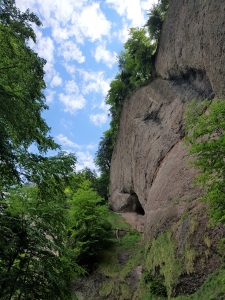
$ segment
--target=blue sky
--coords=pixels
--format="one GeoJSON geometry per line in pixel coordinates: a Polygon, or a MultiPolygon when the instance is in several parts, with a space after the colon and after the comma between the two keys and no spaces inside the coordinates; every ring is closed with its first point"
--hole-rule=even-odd
{"type": "Polygon", "coordinates": [[[47,60],[45,67],[45,79],[47,87],[45,93],[49,110],[44,112],[43,117],[51,128],[51,136],[62,146],[62,150],[74,152],[78,160],[76,169],[81,171],[84,167],[95,168],[93,160],[101,137],[103,136],[103,132],[109,128],[110,117],[108,111],[109,107],[105,103],[105,99],[110,83],[114,78],[117,72],[117,57],[128,37],[128,30],[132,27],[142,27],[147,19],[147,12],[157,0],[99,0],[16,0],[16,4],[22,12],[28,8],[38,16],[42,22],[44,26],[34,28],[37,38],[37,43],[30,45],[39,55],[47,60]]]}

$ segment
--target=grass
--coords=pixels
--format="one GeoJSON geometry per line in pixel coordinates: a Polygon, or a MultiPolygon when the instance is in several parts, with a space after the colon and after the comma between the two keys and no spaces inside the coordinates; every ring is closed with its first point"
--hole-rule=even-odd
{"type": "Polygon", "coordinates": [[[180,220],[184,220],[191,214],[190,210],[189,212],[187,212],[180,217],[180,220]]]}
{"type": "Polygon", "coordinates": [[[139,232],[134,229],[132,229],[122,238],[121,239],[121,246],[120,248],[124,250],[133,250],[136,246],[137,243],[141,240],[141,236],[140,236],[139,232]]]}
{"type": "Polygon", "coordinates": [[[99,291],[99,295],[101,296],[108,297],[111,293],[112,292],[114,287],[114,283],[113,280],[108,280],[110,281],[103,282],[103,283],[99,291]]]}
{"type": "Polygon", "coordinates": [[[196,256],[196,252],[194,248],[193,249],[188,241],[185,245],[184,256],[185,270],[187,274],[192,274],[190,273],[194,272],[194,261],[196,256]]]}
{"type": "Polygon", "coordinates": [[[113,228],[117,228],[127,230],[131,229],[131,226],[125,222],[125,220],[119,215],[113,212],[109,212],[108,221],[111,223],[113,228]]]}

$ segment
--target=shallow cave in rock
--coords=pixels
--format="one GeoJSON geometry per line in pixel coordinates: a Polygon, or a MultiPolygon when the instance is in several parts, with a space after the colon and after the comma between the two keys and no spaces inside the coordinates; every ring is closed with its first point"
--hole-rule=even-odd
{"type": "Polygon", "coordinates": [[[128,197],[127,202],[127,204],[121,208],[122,212],[134,212],[140,215],[145,215],[145,212],[140,202],[136,193],[132,192],[132,194],[128,197]]]}

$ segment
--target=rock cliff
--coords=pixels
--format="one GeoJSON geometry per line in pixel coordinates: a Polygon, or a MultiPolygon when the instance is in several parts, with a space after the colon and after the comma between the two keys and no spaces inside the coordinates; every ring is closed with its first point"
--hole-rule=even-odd
{"type": "MultiPolygon", "coordinates": [[[[149,242],[149,250],[153,240],[158,238],[163,233],[171,231],[173,239],[176,243],[175,254],[184,265],[173,288],[173,294],[192,293],[201,285],[208,275],[220,266],[220,259],[217,253],[216,244],[224,234],[223,228],[219,226],[213,228],[207,226],[208,220],[205,211],[206,207],[197,200],[202,192],[199,187],[193,185],[193,178],[197,175],[195,170],[187,165],[188,157],[188,149],[182,142],[184,135],[184,112],[187,103],[194,99],[200,100],[216,98],[225,100],[225,2],[221,0],[170,0],[167,15],[162,28],[155,64],[156,73],[155,78],[150,84],[139,89],[130,97],[125,100],[120,121],[120,127],[111,162],[110,187],[110,202],[112,209],[118,212],[135,212],[141,216],[145,240],[149,242]],[[187,258],[187,246],[195,253],[191,259],[187,258]]],[[[139,224],[137,229],[142,230],[139,224]]]]}

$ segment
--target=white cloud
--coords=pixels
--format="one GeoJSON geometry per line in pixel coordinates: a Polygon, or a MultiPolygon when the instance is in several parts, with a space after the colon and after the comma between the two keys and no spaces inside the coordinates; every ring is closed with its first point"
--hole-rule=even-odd
{"type": "Polygon", "coordinates": [[[56,72],[54,68],[54,58],[55,46],[53,40],[49,37],[42,37],[42,33],[37,30],[35,30],[36,34],[38,34],[37,37],[37,42],[35,45],[31,40],[29,44],[32,49],[36,52],[38,53],[39,57],[43,58],[47,61],[45,65],[44,64],[45,78],[46,81],[50,81],[55,74],[56,76],[56,72]]]}
{"type": "Polygon", "coordinates": [[[66,61],[72,60],[76,60],[79,63],[83,63],[85,61],[85,57],[83,55],[81,51],[76,44],[75,44],[71,41],[66,41],[68,42],[64,42],[59,49],[59,55],[63,56],[66,61]]]}
{"type": "Polygon", "coordinates": [[[55,96],[55,91],[49,90],[47,90],[46,97],[46,102],[48,103],[52,103],[53,102],[54,94],[55,96]]]}
{"type": "Polygon", "coordinates": [[[59,94],[59,100],[63,103],[65,107],[64,111],[66,112],[70,112],[71,114],[75,114],[77,110],[81,109],[85,106],[86,102],[86,101],[83,96],[80,92],[78,87],[75,81],[71,80],[71,81],[66,82],[65,88],[66,94],[62,93],[59,94]]]}
{"type": "Polygon", "coordinates": [[[40,12],[44,17],[47,24],[51,22],[51,18],[61,23],[61,25],[64,25],[68,23],[68,21],[72,19],[74,14],[80,12],[88,1],[89,0],[75,0],[77,1],[71,0],[67,0],[63,1],[59,0],[54,0],[54,2],[51,0],[47,0],[43,2],[43,0],[38,0],[39,3],[42,3],[41,5],[40,12]]]}
{"type": "Polygon", "coordinates": [[[106,47],[105,43],[102,43],[97,46],[93,55],[95,58],[97,62],[103,61],[109,68],[113,68],[111,67],[118,61],[117,56],[118,55],[114,52],[110,52],[110,51],[106,49],[106,47]]]}
{"type": "Polygon", "coordinates": [[[56,137],[60,144],[64,146],[68,146],[73,148],[77,148],[79,149],[82,147],[77,144],[71,141],[65,136],[62,134],[60,134],[56,136],[56,137]]]}
{"type": "Polygon", "coordinates": [[[144,14],[141,9],[140,0],[132,0],[132,5],[130,0],[122,0],[124,1],[118,0],[106,0],[106,3],[111,4],[111,7],[116,10],[119,15],[123,17],[126,17],[126,19],[131,20],[131,27],[143,26],[144,24],[144,14]]]}
{"type": "Polygon", "coordinates": [[[90,168],[91,169],[95,169],[95,166],[93,156],[88,152],[90,151],[85,151],[87,152],[76,152],[77,162],[76,166],[76,170],[79,171],[85,168],[86,167],[90,168]]]}
{"type": "Polygon", "coordinates": [[[146,20],[146,11],[150,9],[152,5],[158,2],[157,0],[148,0],[144,1],[140,0],[132,0],[132,4],[130,0],[122,0],[124,1],[118,0],[106,0],[106,3],[110,5],[110,7],[114,9],[121,16],[130,21],[130,23],[129,27],[141,27],[145,24],[146,20]]]}
{"type": "Polygon", "coordinates": [[[101,126],[101,125],[106,123],[108,118],[108,117],[107,113],[100,113],[96,114],[92,114],[90,115],[90,119],[93,124],[97,126],[101,126]]]}
{"type": "Polygon", "coordinates": [[[47,60],[47,64],[48,62],[50,64],[54,62],[54,54],[55,48],[53,40],[49,37],[42,37],[37,40],[37,44],[34,46],[34,50],[38,53],[39,56],[47,60]]]}
{"type": "Polygon", "coordinates": [[[34,1],[32,0],[17,0],[16,3],[17,7],[19,7],[21,11],[25,11],[28,8],[33,12],[37,13],[37,6],[36,6],[34,1]]]}
{"type": "Polygon", "coordinates": [[[92,114],[90,116],[90,120],[94,125],[102,127],[100,126],[104,124],[107,122],[109,115],[109,110],[110,106],[106,104],[104,100],[103,100],[98,107],[100,110],[104,110],[103,111],[102,113],[92,114]]]}
{"type": "Polygon", "coordinates": [[[100,72],[86,71],[82,69],[79,69],[78,71],[82,77],[84,82],[82,92],[85,94],[87,94],[91,92],[101,93],[104,96],[106,96],[110,86],[111,79],[106,79],[104,75],[106,75],[102,71],[100,72]]]}
{"type": "Polygon", "coordinates": [[[52,81],[51,82],[51,87],[61,85],[62,81],[60,77],[58,71],[57,73],[54,67],[55,59],[54,60],[55,46],[53,40],[49,37],[43,37],[41,32],[35,29],[35,33],[37,34],[37,43],[35,44],[32,42],[30,42],[30,47],[36,52],[37,52],[40,57],[45,59],[47,61],[45,65],[44,66],[45,76],[45,80],[48,82],[52,81]]]}
{"type": "Polygon", "coordinates": [[[59,99],[64,105],[65,106],[64,111],[66,112],[70,112],[71,114],[75,114],[77,110],[84,108],[85,104],[86,104],[86,100],[84,98],[81,94],[74,94],[76,95],[70,94],[66,94],[60,93],[59,95],[59,99]]]}
{"type": "Polygon", "coordinates": [[[145,1],[141,1],[141,6],[143,10],[147,11],[151,10],[150,9],[153,5],[158,3],[158,1],[156,0],[147,0],[145,1]]]}
{"type": "Polygon", "coordinates": [[[71,81],[67,81],[65,87],[66,92],[69,94],[76,93],[76,94],[79,93],[79,89],[75,81],[73,80],[69,80],[71,81]]]}
{"type": "Polygon", "coordinates": [[[122,21],[123,25],[122,29],[119,30],[116,34],[116,35],[120,41],[121,43],[125,43],[127,40],[129,36],[129,32],[130,26],[125,20],[124,17],[122,21]]]}
{"type": "Polygon", "coordinates": [[[45,27],[52,27],[52,36],[58,43],[66,40],[71,37],[75,37],[77,43],[83,43],[83,37],[87,37],[92,41],[101,40],[102,35],[109,36],[111,24],[106,18],[102,11],[101,11],[99,3],[93,1],[83,0],[64,0],[66,1],[56,0],[53,2],[50,0],[42,1],[44,0],[17,0],[17,4],[23,12],[27,8],[29,8],[37,14],[42,16],[42,21],[45,27]]]}
{"type": "Polygon", "coordinates": [[[111,23],[107,20],[105,16],[100,9],[99,3],[94,2],[92,5],[84,7],[78,19],[76,20],[77,24],[85,37],[89,38],[92,42],[97,40],[101,40],[101,39],[103,35],[107,36],[111,35],[110,34],[111,23]]]}
{"type": "Polygon", "coordinates": [[[99,106],[99,108],[103,110],[108,113],[109,113],[109,111],[110,105],[106,104],[105,100],[103,100],[99,106]]]}
{"type": "Polygon", "coordinates": [[[56,86],[60,86],[62,83],[62,79],[57,72],[53,77],[50,84],[52,88],[53,87],[56,86]]]}
{"type": "Polygon", "coordinates": [[[65,68],[68,74],[69,73],[73,78],[76,70],[75,67],[76,66],[67,63],[63,63],[63,65],[65,68]]]}
{"type": "Polygon", "coordinates": [[[97,148],[97,144],[94,144],[92,143],[86,146],[87,149],[93,150],[97,148]]]}
{"type": "Polygon", "coordinates": [[[67,39],[74,36],[79,43],[83,43],[83,35],[77,23],[77,21],[80,16],[82,10],[86,4],[87,4],[88,0],[66,0],[62,2],[61,0],[55,0],[54,3],[50,0],[35,0],[17,0],[16,2],[21,11],[24,11],[28,8],[33,12],[41,17],[44,27],[51,27],[52,32],[52,36],[57,43],[62,42],[67,39]],[[75,26],[69,24],[72,19],[76,20],[75,21],[75,26]]]}
{"type": "Polygon", "coordinates": [[[52,35],[54,39],[57,43],[63,42],[69,38],[70,36],[70,32],[67,27],[61,27],[59,22],[55,21],[51,22],[53,23],[53,22],[55,23],[52,28],[52,35]]]}

